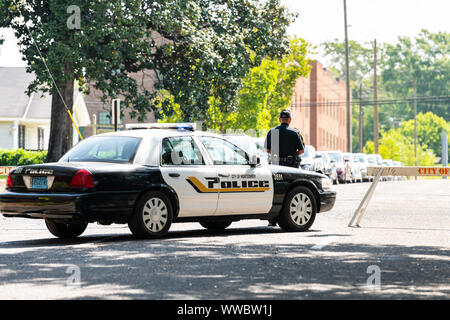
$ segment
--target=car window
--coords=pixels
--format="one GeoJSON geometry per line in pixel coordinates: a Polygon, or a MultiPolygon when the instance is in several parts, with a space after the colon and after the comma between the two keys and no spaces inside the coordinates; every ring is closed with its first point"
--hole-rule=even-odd
{"type": "Polygon", "coordinates": [[[141,140],[140,138],[131,137],[109,136],[101,136],[97,137],[93,137],[82,141],[63,156],[59,161],[62,162],[108,162],[129,163],[133,161],[136,152],[141,140]]]}
{"type": "Polygon", "coordinates": [[[225,140],[219,138],[211,137],[200,137],[201,142],[202,142],[210,155],[214,165],[248,165],[249,162],[244,151],[231,143],[225,140]]]}
{"type": "Polygon", "coordinates": [[[334,160],[336,162],[343,162],[343,160],[341,154],[337,153],[328,153],[328,154],[332,160],[334,160]]]}
{"type": "Polygon", "coordinates": [[[162,139],[161,160],[161,165],[204,165],[205,163],[201,153],[199,149],[196,145],[192,137],[185,136],[187,137],[170,137],[162,139]]]}

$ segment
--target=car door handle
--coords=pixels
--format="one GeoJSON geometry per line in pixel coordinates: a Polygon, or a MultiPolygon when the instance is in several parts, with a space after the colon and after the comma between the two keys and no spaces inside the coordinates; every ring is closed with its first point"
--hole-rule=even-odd
{"type": "Polygon", "coordinates": [[[175,177],[180,177],[180,174],[176,173],[169,173],[169,176],[172,177],[177,178],[175,177]]]}
{"type": "Polygon", "coordinates": [[[218,174],[220,178],[221,177],[230,177],[230,174],[218,174]]]}

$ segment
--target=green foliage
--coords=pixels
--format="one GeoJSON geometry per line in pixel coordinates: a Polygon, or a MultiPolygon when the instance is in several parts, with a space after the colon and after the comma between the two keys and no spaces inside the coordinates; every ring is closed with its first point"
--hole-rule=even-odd
{"type": "MultiPolygon", "coordinates": [[[[402,134],[399,129],[391,129],[390,131],[381,131],[381,137],[379,141],[379,153],[383,159],[391,159],[395,161],[400,161],[407,166],[415,166],[414,151],[414,141],[402,134]]],[[[417,157],[418,165],[423,166],[433,166],[435,162],[435,156],[432,150],[428,149],[424,146],[418,144],[417,149],[417,157]]],[[[364,152],[370,154],[374,153],[374,145],[373,141],[368,141],[364,147],[364,152]]]]}
{"type": "Polygon", "coordinates": [[[309,60],[306,56],[309,46],[303,39],[295,38],[290,41],[290,47],[288,53],[279,59],[273,59],[267,58],[263,60],[259,66],[251,69],[249,75],[242,80],[242,88],[239,92],[238,99],[238,107],[231,111],[223,110],[220,106],[220,101],[214,98],[210,100],[210,108],[208,111],[208,127],[224,132],[224,128],[247,130],[254,130],[258,132],[265,132],[277,123],[278,115],[281,110],[290,106],[293,93],[297,78],[308,75],[310,69],[309,60]]]}
{"type": "MultiPolygon", "coordinates": [[[[415,78],[417,85],[417,96],[447,96],[450,91],[450,33],[444,32],[432,33],[426,30],[422,30],[420,34],[414,40],[406,37],[400,37],[398,43],[394,45],[387,44],[385,52],[386,56],[385,62],[382,67],[382,73],[383,85],[388,92],[392,92],[396,97],[412,97],[413,93],[413,81],[415,78]]],[[[450,119],[450,112],[447,104],[419,103],[417,111],[425,113],[430,111],[446,119],[450,119]]],[[[403,114],[406,110],[412,117],[412,107],[402,110],[403,114]]]]}
{"type": "Polygon", "coordinates": [[[39,164],[44,163],[47,155],[47,151],[28,151],[21,149],[12,150],[8,150],[0,149],[0,166],[19,166],[24,165],[39,164]]]}
{"type": "MultiPolygon", "coordinates": [[[[377,43],[378,60],[378,100],[391,99],[413,99],[413,78],[417,83],[417,96],[447,96],[450,91],[450,34],[445,32],[432,33],[424,30],[414,39],[401,37],[396,45],[377,43]]],[[[359,143],[359,108],[357,103],[360,97],[360,87],[362,83],[362,93],[364,109],[364,145],[369,139],[373,139],[374,129],[373,108],[373,59],[373,44],[350,41],[349,46],[350,78],[350,85],[352,89],[353,105],[353,129],[353,151],[357,150],[359,143]]],[[[401,122],[410,120],[413,116],[413,103],[379,104],[379,129],[386,131],[398,127],[401,122]]],[[[321,44],[325,54],[330,58],[331,64],[330,69],[334,70],[340,77],[345,78],[345,48],[343,42],[337,40],[321,44]]],[[[417,111],[423,113],[432,112],[448,121],[450,117],[448,104],[427,102],[423,102],[419,100],[417,104],[417,111]]],[[[432,149],[439,154],[437,149],[432,149]]]]}
{"type": "Polygon", "coordinates": [[[90,90],[83,84],[88,83],[103,92],[103,99],[121,97],[124,106],[131,108],[131,115],[143,120],[146,113],[152,110],[158,111],[159,101],[156,91],[149,91],[139,85],[130,75],[142,70],[153,70],[157,79],[154,88],[167,90],[179,106],[186,120],[201,120],[205,118],[210,96],[216,97],[222,108],[235,107],[242,78],[246,76],[251,68],[259,65],[264,57],[281,57],[287,50],[289,44],[285,30],[294,17],[278,0],[259,1],[255,0],[179,0],[175,1],[153,0],[124,1],[118,0],[105,0],[89,1],[79,0],[17,1],[17,8],[14,0],[0,0],[0,27],[13,27],[18,38],[21,49],[28,63],[28,70],[36,73],[36,80],[29,86],[29,92],[39,90],[55,92],[51,78],[33,42],[33,37],[45,58],[52,75],[58,85],[80,81],[82,90],[90,90]],[[81,30],[70,30],[67,26],[68,15],[67,8],[72,5],[79,6],[81,15],[81,30]],[[28,24],[31,36],[27,29],[28,24]]]}
{"type": "MultiPolygon", "coordinates": [[[[424,147],[432,150],[437,155],[441,157],[442,155],[442,131],[446,131],[448,135],[450,133],[450,129],[446,121],[442,118],[430,112],[424,114],[420,112],[417,116],[417,135],[418,143],[424,147]]],[[[403,135],[410,139],[414,139],[414,120],[410,120],[403,123],[399,131],[403,135]]]]}

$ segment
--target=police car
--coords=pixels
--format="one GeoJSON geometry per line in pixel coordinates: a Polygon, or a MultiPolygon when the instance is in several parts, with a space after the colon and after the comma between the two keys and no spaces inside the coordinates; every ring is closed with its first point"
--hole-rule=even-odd
{"type": "Polygon", "coordinates": [[[222,136],[197,130],[191,124],[154,124],[143,129],[108,133],[87,138],[75,146],[56,163],[17,167],[8,174],[6,192],[0,195],[0,210],[4,217],[18,217],[44,219],[48,230],[58,238],[75,238],[82,234],[89,223],[97,222],[106,225],[114,223],[127,224],[133,235],[139,238],[156,238],[165,235],[173,222],[199,222],[204,228],[218,230],[225,229],[234,221],[245,219],[274,219],[284,231],[307,231],[313,223],[317,213],[330,210],[334,205],[336,194],[331,188],[331,181],[324,175],[293,168],[260,164],[259,158],[247,153],[222,136]]]}

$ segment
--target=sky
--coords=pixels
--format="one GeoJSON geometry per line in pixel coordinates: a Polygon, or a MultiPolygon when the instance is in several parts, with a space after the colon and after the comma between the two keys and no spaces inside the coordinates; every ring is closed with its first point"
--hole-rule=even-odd
{"type": "MultiPolygon", "coordinates": [[[[348,35],[349,39],[361,42],[369,42],[375,39],[379,42],[395,43],[399,36],[416,37],[422,28],[434,32],[443,31],[450,32],[450,0],[347,0],[347,9],[348,35]]],[[[281,3],[301,15],[289,28],[289,34],[299,36],[316,46],[323,42],[336,39],[344,40],[344,23],[343,0],[281,0],[281,3]]],[[[0,66],[21,66],[26,65],[21,59],[12,31],[0,28],[0,34],[7,40],[0,48],[0,66]]],[[[310,57],[326,63],[326,59],[319,50],[310,57]]]]}
{"type": "MultiPolygon", "coordinates": [[[[347,11],[348,39],[360,42],[372,42],[376,38],[378,43],[384,42],[393,44],[397,42],[398,36],[415,38],[423,28],[433,32],[441,31],[450,32],[450,0],[346,0],[347,11]]],[[[282,4],[286,6],[292,11],[299,13],[299,17],[290,27],[288,31],[290,35],[296,35],[317,46],[323,42],[338,39],[343,41],[345,37],[344,20],[344,0],[281,0],[282,4]]],[[[318,60],[326,60],[319,51],[317,55],[318,60]]]]}

